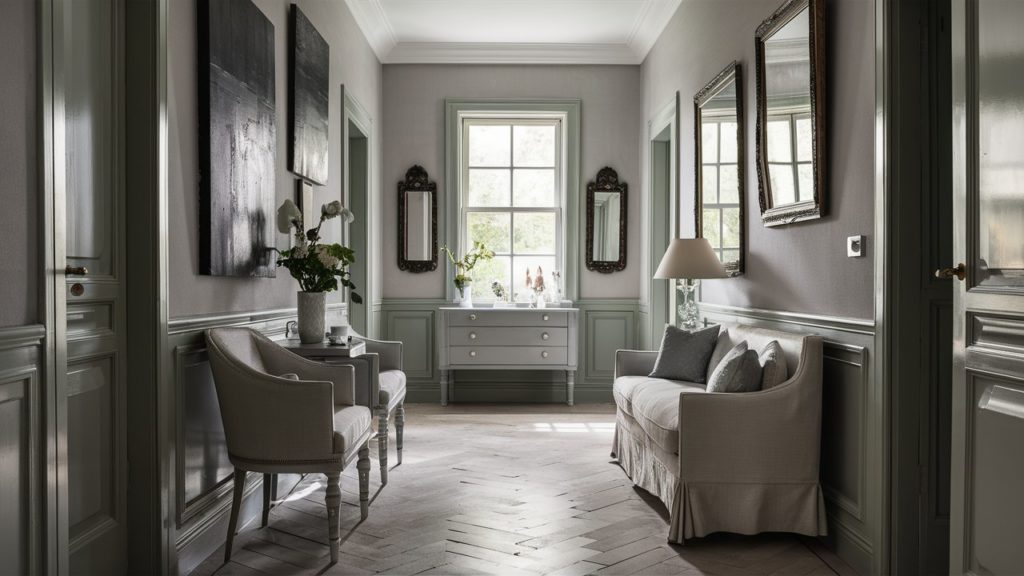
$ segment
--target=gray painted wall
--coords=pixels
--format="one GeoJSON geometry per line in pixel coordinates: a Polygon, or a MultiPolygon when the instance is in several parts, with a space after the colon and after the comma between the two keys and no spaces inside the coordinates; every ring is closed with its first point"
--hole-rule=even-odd
{"type": "MultiPolygon", "coordinates": [[[[636,298],[639,294],[640,264],[640,173],[636,146],[640,138],[641,114],[640,69],[636,66],[518,66],[452,65],[385,65],[383,73],[383,130],[386,152],[383,164],[382,213],[383,229],[383,297],[388,298],[443,298],[445,293],[443,265],[433,273],[411,274],[397,269],[397,184],[411,165],[420,163],[437,183],[439,196],[445,195],[444,98],[581,98],[581,213],[585,211],[584,193],[586,183],[595,179],[598,170],[607,165],[617,169],[621,181],[629,184],[629,214],[627,267],[624,271],[608,275],[585,271],[583,250],[584,220],[580,218],[580,298],[636,298]]],[[[439,230],[439,243],[444,243],[445,231],[439,230]]],[[[443,199],[439,204],[439,215],[444,213],[443,199]]]]}
{"type": "Polygon", "coordinates": [[[40,254],[38,248],[38,217],[37,122],[37,6],[33,0],[1,0],[0,8],[0,76],[8,80],[0,84],[0,168],[0,228],[3,232],[4,246],[0,253],[0,291],[4,304],[0,309],[0,327],[30,324],[38,322],[37,293],[40,254]]]}
{"type": "MultiPolygon", "coordinates": [[[[783,0],[694,0],[685,2],[674,15],[642,66],[644,124],[679,91],[681,95],[680,198],[681,236],[693,236],[694,157],[692,96],[732,60],[742,63],[746,117],[746,184],[747,218],[746,274],[738,278],[704,283],[703,301],[735,306],[860,318],[873,318],[873,270],[872,247],[874,187],[874,3],[870,0],[827,0],[829,190],[827,194],[827,216],[821,220],[766,229],[760,219],[755,161],[755,88],[754,33],[759,23],[781,5],[783,0]],[[867,257],[855,259],[846,258],[845,237],[858,234],[868,235],[867,257]]],[[[642,146],[642,165],[647,166],[647,146],[642,146]]]]}
{"type": "MultiPolygon", "coordinates": [[[[176,0],[169,3],[168,48],[169,128],[169,316],[173,318],[201,314],[262,310],[294,307],[297,285],[285,270],[279,270],[277,279],[254,279],[199,276],[198,271],[198,201],[197,162],[198,140],[196,48],[196,8],[194,0],[176,0]]],[[[374,121],[375,157],[371,185],[374,195],[379,189],[381,66],[344,3],[338,0],[296,0],[298,4],[331,46],[329,161],[329,181],[326,187],[315,187],[315,204],[342,198],[342,83],[369,112],[374,121]]],[[[288,136],[287,19],[290,0],[254,0],[275,26],[277,105],[277,203],[295,195],[295,177],[286,166],[288,136]]],[[[286,235],[278,235],[278,244],[283,247],[287,242],[286,235]]],[[[334,293],[331,300],[339,300],[340,294],[334,293]]]]}

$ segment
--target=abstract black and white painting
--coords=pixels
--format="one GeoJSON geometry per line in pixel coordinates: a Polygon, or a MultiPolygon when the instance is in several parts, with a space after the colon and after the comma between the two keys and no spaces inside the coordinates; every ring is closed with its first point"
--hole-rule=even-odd
{"type": "Polygon", "coordinates": [[[326,185],[328,178],[329,75],[330,66],[328,44],[301,10],[294,3],[291,8],[290,27],[290,57],[289,73],[291,145],[289,149],[290,169],[297,175],[319,185],[326,185]]]}
{"type": "Polygon", "coordinates": [[[272,249],[275,244],[275,167],[276,155],[274,26],[251,0],[200,0],[198,7],[198,47],[200,202],[200,273],[209,275],[274,277],[276,273],[272,249]]]}

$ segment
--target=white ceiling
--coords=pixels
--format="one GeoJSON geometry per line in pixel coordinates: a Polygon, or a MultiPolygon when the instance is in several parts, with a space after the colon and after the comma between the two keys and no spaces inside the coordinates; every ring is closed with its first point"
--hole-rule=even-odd
{"type": "Polygon", "coordinates": [[[638,64],[643,60],[682,0],[346,0],[358,24],[382,63],[521,63],[638,64]]]}

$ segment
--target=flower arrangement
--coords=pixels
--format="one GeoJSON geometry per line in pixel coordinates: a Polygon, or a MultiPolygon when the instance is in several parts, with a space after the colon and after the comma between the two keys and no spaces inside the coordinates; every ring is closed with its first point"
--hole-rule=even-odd
{"type": "Polygon", "coordinates": [[[297,280],[302,291],[312,293],[336,291],[340,285],[351,289],[350,295],[353,303],[362,303],[362,298],[354,291],[356,287],[351,280],[347,267],[355,261],[355,254],[352,249],[337,243],[326,244],[321,242],[320,231],[324,222],[339,216],[347,223],[354,222],[354,215],[337,200],[322,206],[319,221],[315,227],[307,230],[303,229],[303,214],[291,199],[286,199],[278,210],[277,219],[279,232],[293,234],[295,242],[293,247],[285,250],[276,250],[279,256],[276,262],[277,266],[287,268],[292,276],[297,280]]]}
{"type": "Polygon", "coordinates": [[[453,282],[461,297],[465,297],[465,289],[472,284],[472,278],[469,274],[478,262],[490,260],[494,257],[495,253],[487,248],[482,242],[474,242],[473,248],[460,259],[456,259],[452,251],[446,246],[441,248],[447,255],[450,262],[455,268],[455,274],[453,282]]]}

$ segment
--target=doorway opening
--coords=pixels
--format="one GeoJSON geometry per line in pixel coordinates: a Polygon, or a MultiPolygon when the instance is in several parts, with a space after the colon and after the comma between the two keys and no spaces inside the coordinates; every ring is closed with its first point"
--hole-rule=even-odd
{"type": "Polygon", "coordinates": [[[343,144],[344,148],[344,201],[355,216],[355,220],[348,226],[346,242],[355,252],[357,261],[349,267],[352,280],[363,300],[360,304],[355,302],[347,295],[349,323],[357,333],[371,337],[376,336],[371,310],[372,302],[372,280],[370,273],[375,243],[371,241],[372,227],[372,197],[370,192],[371,172],[371,145],[372,123],[365,111],[342,87],[344,106],[343,144]]]}
{"type": "Polygon", "coordinates": [[[674,323],[674,291],[670,282],[650,279],[672,239],[677,236],[676,211],[678,200],[678,112],[679,94],[676,93],[673,100],[663,108],[649,123],[649,181],[650,191],[646,204],[647,224],[647,236],[645,240],[648,247],[646,280],[649,307],[641,335],[641,344],[646,349],[655,348],[660,340],[662,329],[665,323],[674,323]]]}

